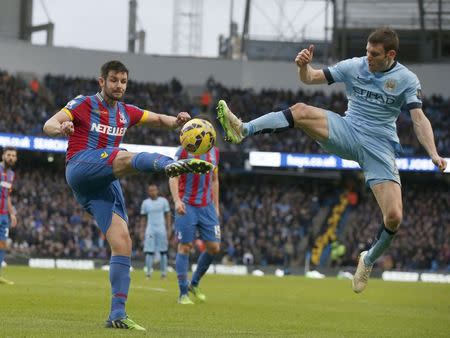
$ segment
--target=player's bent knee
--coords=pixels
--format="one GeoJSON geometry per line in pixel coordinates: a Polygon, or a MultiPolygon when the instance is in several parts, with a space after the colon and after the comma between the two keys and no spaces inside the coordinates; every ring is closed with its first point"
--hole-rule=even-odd
{"type": "Polygon", "coordinates": [[[127,151],[119,151],[114,159],[112,163],[113,169],[113,171],[116,177],[121,177],[127,174],[132,171],[132,168],[131,163],[132,159],[135,154],[127,151]]]}
{"type": "Polygon", "coordinates": [[[132,243],[129,233],[121,233],[115,238],[110,242],[111,250],[114,254],[123,255],[131,255],[132,243]]]}
{"type": "Polygon", "coordinates": [[[216,255],[220,253],[220,244],[218,243],[209,243],[207,246],[207,252],[211,255],[216,255]]]}
{"type": "Polygon", "coordinates": [[[389,210],[385,218],[385,225],[390,229],[394,231],[396,231],[398,228],[402,220],[402,211],[400,210],[392,209],[394,210],[389,210]]]}
{"type": "Polygon", "coordinates": [[[303,103],[297,103],[290,107],[294,120],[294,122],[298,123],[303,120],[308,118],[309,116],[309,106],[303,103]]]}
{"type": "Polygon", "coordinates": [[[192,245],[190,244],[179,244],[178,247],[178,253],[184,254],[185,255],[189,255],[190,252],[192,248],[192,245]]]}

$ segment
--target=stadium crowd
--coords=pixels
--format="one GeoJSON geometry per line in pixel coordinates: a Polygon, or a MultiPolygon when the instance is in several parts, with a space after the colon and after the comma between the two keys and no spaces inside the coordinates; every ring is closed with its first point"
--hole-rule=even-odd
{"type": "MultiPolygon", "coordinates": [[[[125,101],[154,111],[174,115],[180,111],[188,111],[194,116],[202,112],[213,113],[215,102],[222,98],[228,101],[232,109],[240,114],[244,121],[255,118],[263,113],[285,109],[295,102],[302,102],[325,108],[343,114],[346,108],[346,100],[342,93],[327,95],[320,91],[311,92],[300,90],[296,92],[284,90],[263,90],[257,93],[250,89],[238,89],[226,88],[212,78],[207,81],[204,88],[207,101],[200,97],[191,97],[188,90],[176,79],[166,84],[142,83],[130,82],[125,99],[125,101]]],[[[61,76],[46,76],[41,85],[35,79],[30,83],[26,83],[20,79],[5,72],[0,72],[0,132],[24,134],[42,134],[42,125],[47,118],[73,98],[79,94],[90,95],[98,90],[97,79],[84,79],[61,76]]],[[[249,150],[318,153],[323,152],[319,146],[306,135],[296,130],[291,130],[281,134],[271,135],[262,135],[244,141],[243,150],[249,150]]],[[[430,96],[424,99],[424,109],[433,126],[438,150],[442,155],[449,155],[450,143],[450,118],[450,99],[439,96],[430,96]]],[[[132,128],[126,133],[125,142],[157,145],[176,146],[179,142],[177,134],[146,128],[132,128]]],[[[398,119],[398,131],[405,156],[426,154],[412,131],[413,127],[408,112],[403,112],[398,119]]],[[[237,145],[221,144],[223,150],[237,150],[237,145]]]]}
{"type": "MultiPolygon", "coordinates": [[[[331,183],[323,184],[316,180],[302,180],[297,178],[225,176],[222,181],[221,196],[222,252],[217,261],[225,264],[274,265],[285,267],[303,265],[305,252],[311,249],[315,238],[312,230],[314,218],[322,208],[329,206],[332,199],[338,195],[340,188],[331,183]]],[[[19,225],[10,231],[12,254],[36,257],[59,257],[107,259],[109,250],[103,237],[97,228],[92,217],[83,212],[75,201],[65,182],[62,171],[45,168],[34,170],[18,170],[15,192],[13,196],[14,204],[19,212],[19,225]]],[[[392,246],[380,262],[384,268],[405,269],[450,269],[450,199],[444,186],[406,184],[405,189],[404,205],[405,209],[404,221],[392,246]]],[[[372,196],[363,192],[358,204],[353,207],[343,232],[337,237],[346,247],[346,253],[341,262],[345,266],[353,266],[357,255],[373,241],[372,237],[380,223],[381,216],[372,196]]],[[[137,176],[122,181],[130,219],[130,230],[133,242],[133,255],[135,259],[143,259],[142,251],[146,220],[139,215],[140,205],[146,193],[142,182],[150,182],[150,178],[137,176]]],[[[159,176],[151,177],[160,187],[162,195],[169,197],[166,179],[159,176]]],[[[170,260],[175,258],[176,236],[171,235],[170,260]]]]}
{"type": "MultiPolygon", "coordinates": [[[[408,183],[403,186],[403,198],[404,214],[401,226],[391,246],[378,263],[383,269],[408,269],[435,270],[445,268],[450,271],[450,198],[447,185],[423,184],[412,184],[408,183]]],[[[367,194],[353,211],[353,218],[348,220],[341,241],[347,246],[347,252],[343,262],[344,265],[350,264],[362,249],[368,248],[373,240],[372,236],[380,226],[382,217],[374,198],[371,194],[367,194]]]]}
{"type": "MultiPolygon", "coordinates": [[[[223,247],[221,261],[227,263],[285,266],[303,264],[305,252],[315,242],[312,229],[314,216],[330,202],[330,196],[336,196],[338,189],[332,185],[286,177],[264,178],[264,185],[254,178],[225,176],[221,191],[221,217],[223,224],[223,247]]],[[[107,244],[91,217],[84,213],[75,201],[65,182],[62,168],[51,170],[42,166],[33,170],[21,168],[20,161],[13,199],[20,216],[19,226],[11,231],[13,253],[18,255],[56,257],[108,258],[107,244]]],[[[174,115],[179,111],[188,111],[195,115],[203,111],[211,112],[217,99],[223,98],[228,101],[232,109],[239,112],[244,120],[252,119],[264,112],[286,109],[291,103],[299,101],[330,109],[342,114],[346,108],[345,96],[338,93],[329,95],[319,92],[264,90],[258,93],[248,90],[226,88],[212,79],[205,84],[207,100],[191,97],[180,82],[174,79],[168,84],[130,83],[125,101],[157,111],[174,115]]],[[[407,184],[405,188],[404,197],[405,214],[403,224],[393,245],[380,263],[387,268],[450,269],[450,202],[446,187],[407,184]]],[[[46,76],[42,84],[34,80],[28,83],[5,72],[0,72],[0,132],[41,135],[43,121],[77,95],[95,93],[98,87],[96,79],[83,79],[60,76],[46,76]]],[[[354,265],[357,254],[371,243],[373,234],[380,223],[381,216],[373,198],[361,193],[359,204],[354,207],[338,240],[346,245],[346,253],[340,263],[344,265],[354,265]]],[[[244,150],[279,151],[312,153],[321,152],[320,148],[301,132],[292,130],[282,134],[260,136],[244,141],[244,150]]],[[[138,214],[141,201],[146,198],[141,179],[132,178],[122,181],[129,211],[130,225],[134,245],[133,256],[142,259],[142,245],[146,221],[138,214]]],[[[442,155],[449,155],[450,143],[450,98],[445,99],[439,96],[430,96],[424,100],[424,109],[434,128],[437,146],[442,155]]],[[[178,145],[178,134],[146,128],[132,128],[127,133],[125,142],[174,146],[178,145]]],[[[398,120],[398,131],[406,155],[424,155],[412,130],[411,119],[407,113],[402,113],[398,120]]],[[[168,196],[166,179],[156,176],[164,194],[168,196]]],[[[226,144],[221,150],[233,152],[237,146],[226,144]]],[[[172,259],[176,239],[172,236],[172,259]]]]}

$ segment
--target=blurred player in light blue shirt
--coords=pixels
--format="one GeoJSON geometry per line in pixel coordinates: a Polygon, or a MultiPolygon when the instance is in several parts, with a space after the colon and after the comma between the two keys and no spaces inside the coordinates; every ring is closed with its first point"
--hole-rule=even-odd
{"type": "Polygon", "coordinates": [[[147,278],[150,278],[155,254],[156,253],[160,253],[160,266],[161,278],[163,279],[167,278],[168,255],[168,234],[171,234],[171,217],[169,204],[166,198],[159,196],[159,192],[158,187],[154,184],[150,184],[148,187],[148,193],[149,197],[142,202],[141,209],[141,215],[147,216],[147,225],[145,233],[144,249],[147,272],[147,278]]]}
{"type": "Polygon", "coordinates": [[[299,52],[295,59],[300,80],[306,84],[316,84],[340,82],[345,84],[348,101],[348,108],[345,118],[329,111],[302,103],[298,103],[283,111],[269,113],[245,124],[230,111],[225,101],[221,100],[218,105],[218,118],[225,131],[227,140],[233,143],[240,143],[246,137],[259,134],[281,132],[290,128],[297,128],[302,130],[328,151],[346,159],[357,161],[364,172],[366,183],[372,189],[383,215],[383,223],[374,243],[370,250],[361,252],[356,272],[352,282],[352,289],[358,294],[364,290],[374,263],[389,246],[402,221],[402,199],[400,178],[395,161],[396,152],[400,147],[396,129],[396,121],[403,104],[409,110],[417,137],[435,165],[443,172],[448,164],[437,152],[430,122],[422,110],[422,97],[420,84],[416,75],[395,60],[399,49],[399,40],[396,32],[388,27],[381,27],[372,32],[367,39],[366,56],[344,60],[331,67],[316,70],[310,66],[313,57],[314,45],[299,52]]]}

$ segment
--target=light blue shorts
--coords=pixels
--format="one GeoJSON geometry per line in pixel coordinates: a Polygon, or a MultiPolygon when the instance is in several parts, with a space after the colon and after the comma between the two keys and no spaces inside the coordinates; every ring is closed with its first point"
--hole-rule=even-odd
{"type": "Polygon", "coordinates": [[[395,145],[392,141],[375,136],[368,135],[357,130],[357,127],[352,125],[349,120],[331,111],[327,111],[329,138],[325,141],[319,142],[323,149],[344,159],[351,160],[358,162],[364,173],[366,184],[371,187],[379,183],[387,181],[393,181],[401,185],[400,177],[395,160],[395,145]]]}
{"type": "Polygon", "coordinates": [[[175,228],[178,239],[180,243],[191,243],[196,237],[196,233],[198,229],[201,240],[215,242],[220,242],[221,238],[220,226],[217,214],[212,202],[206,206],[202,207],[193,206],[186,203],[186,214],[184,215],[176,214],[175,221],[175,228]]]}
{"type": "Polygon", "coordinates": [[[148,231],[145,233],[144,248],[144,253],[168,252],[168,244],[167,233],[164,229],[164,231],[148,231]]]}

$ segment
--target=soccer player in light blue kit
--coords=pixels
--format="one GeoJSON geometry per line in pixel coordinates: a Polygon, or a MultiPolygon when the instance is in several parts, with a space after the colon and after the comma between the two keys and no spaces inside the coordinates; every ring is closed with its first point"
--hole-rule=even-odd
{"type": "Polygon", "coordinates": [[[158,187],[154,184],[150,184],[148,188],[148,193],[149,197],[142,202],[141,209],[141,215],[147,215],[147,225],[145,233],[144,249],[145,257],[145,262],[147,270],[147,278],[150,278],[152,269],[154,256],[156,252],[160,252],[160,265],[161,279],[165,279],[167,277],[168,255],[168,234],[171,234],[171,217],[169,204],[166,198],[158,195],[159,193],[158,187]]]}
{"type": "Polygon", "coordinates": [[[279,132],[292,128],[301,129],[328,151],[346,159],[357,161],[364,172],[366,183],[372,190],[383,215],[383,223],[372,248],[360,254],[358,265],[352,283],[353,292],[360,293],[365,289],[374,263],[389,246],[402,221],[402,201],[400,177],[395,162],[395,154],[400,145],[396,130],[396,122],[401,107],[405,104],[410,112],[416,135],[435,165],[443,172],[448,164],[437,152],[431,125],[422,108],[420,83],[416,75],[395,60],[399,46],[399,40],[396,32],[386,26],[372,32],[368,38],[366,49],[366,56],[344,60],[331,67],[316,70],[310,66],[313,56],[314,45],[299,52],[295,60],[300,80],[306,84],[316,84],[340,82],[345,83],[348,102],[348,109],[345,117],[323,109],[299,103],[283,111],[269,113],[245,124],[231,112],[223,100],[218,103],[218,118],[226,133],[226,139],[233,143],[239,143],[246,137],[258,134],[279,132]]]}

